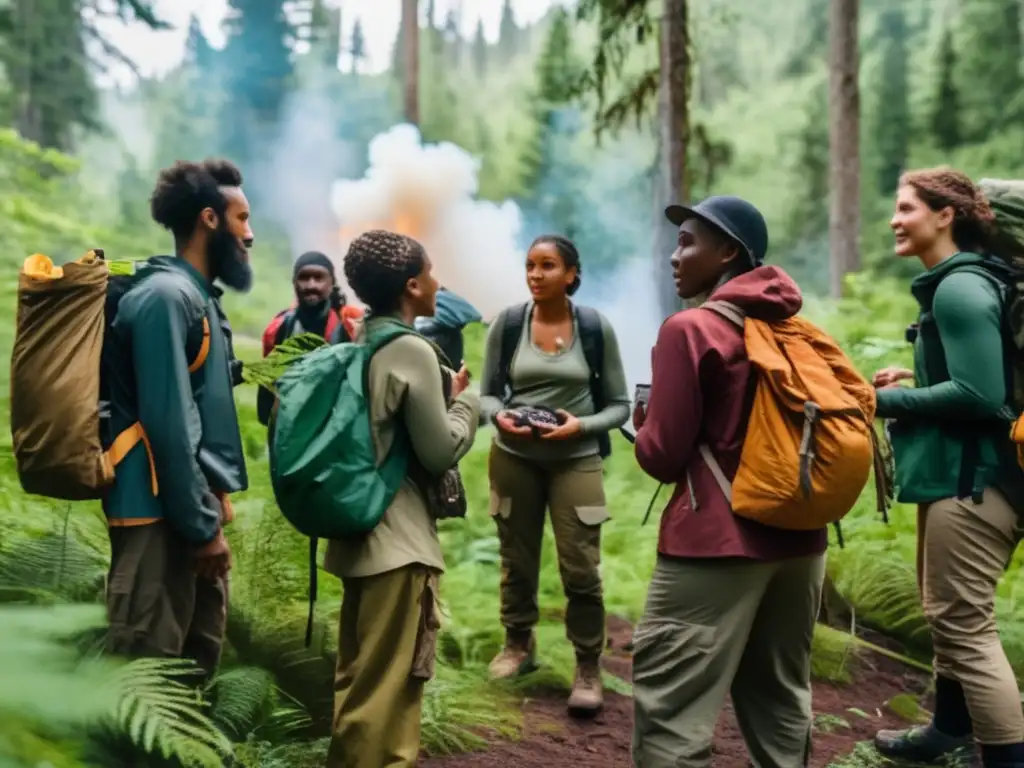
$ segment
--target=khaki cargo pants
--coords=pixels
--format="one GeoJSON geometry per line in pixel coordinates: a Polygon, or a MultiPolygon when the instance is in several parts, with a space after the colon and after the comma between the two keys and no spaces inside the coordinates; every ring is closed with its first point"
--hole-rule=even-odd
{"type": "Polygon", "coordinates": [[[537,463],[516,456],[493,444],[489,459],[490,511],[497,525],[502,565],[501,594],[501,622],[513,635],[531,632],[539,620],[538,593],[543,535],[546,515],[550,511],[560,573],[567,602],[565,622],[568,638],[581,659],[597,659],[603,651],[605,643],[605,617],[600,570],[600,525],[609,519],[604,495],[602,461],[598,455],[568,461],[537,463]]]}
{"type": "Polygon", "coordinates": [[[923,548],[923,610],[932,630],[935,672],[961,683],[973,725],[973,737],[981,744],[996,745],[1024,742],[1024,715],[1016,679],[1001,643],[996,625],[994,599],[997,583],[1005,571],[1022,536],[1022,520],[998,491],[991,488],[986,490],[980,505],[970,500],[946,499],[928,505],[924,515],[923,548]]]}
{"type": "Polygon", "coordinates": [[[338,661],[335,679],[334,726],[326,768],[410,768],[415,765],[420,747],[421,712],[424,683],[434,676],[437,636],[440,627],[438,603],[439,572],[420,565],[412,565],[374,576],[343,579],[343,597],[339,627],[338,661]]]}
{"type": "Polygon", "coordinates": [[[194,659],[211,677],[219,664],[226,628],[229,588],[227,579],[208,580],[196,574],[195,546],[181,537],[163,521],[144,525],[109,528],[112,558],[108,579],[107,602],[109,625],[106,647],[109,653],[129,657],[180,657],[194,659]]]}
{"type": "Polygon", "coordinates": [[[659,557],[649,589],[645,612],[634,634],[633,682],[634,708],[633,760],[636,768],[705,768],[711,765],[713,733],[727,695],[731,696],[736,716],[754,765],[758,768],[795,768],[808,764],[812,720],[810,674],[810,651],[825,571],[824,555],[771,562],[737,559],[679,559],[659,557]]]}

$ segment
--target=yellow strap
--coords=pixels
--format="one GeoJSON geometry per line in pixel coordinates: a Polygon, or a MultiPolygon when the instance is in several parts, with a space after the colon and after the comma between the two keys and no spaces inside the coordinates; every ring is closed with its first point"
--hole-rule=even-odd
{"type": "Polygon", "coordinates": [[[198,353],[195,359],[189,366],[189,374],[194,373],[201,368],[208,356],[210,347],[210,328],[208,319],[204,317],[203,322],[203,339],[198,353]]]}
{"type": "Polygon", "coordinates": [[[112,467],[116,467],[139,442],[143,442],[147,455],[150,468],[152,492],[154,496],[158,495],[158,483],[154,460],[150,444],[141,423],[136,422],[118,435],[113,442],[111,446],[105,453],[112,467]]]}

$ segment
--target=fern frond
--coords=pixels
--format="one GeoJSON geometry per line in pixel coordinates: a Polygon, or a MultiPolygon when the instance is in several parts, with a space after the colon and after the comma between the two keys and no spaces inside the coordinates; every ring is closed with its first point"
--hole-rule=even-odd
{"type": "Polygon", "coordinates": [[[110,716],[111,725],[130,739],[133,744],[149,753],[157,753],[168,759],[174,758],[188,768],[221,768],[225,757],[232,753],[231,742],[201,710],[203,702],[198,690],[179,682],[183,678],[199,674],[198,668],[189,660],[144,658],[133,661],[120,670],[109,685],[118,693],[119,703],[110,716]]]}
{"type": "Polygon", "coordinates": [[[90,602],[100,597],[106,567],[103,555],[81,541],[70,531],[48,533],[37,537],[21,536],[9,541],[0,553],[0,585],[37,590],[43,589],[70,602],[90,602]]]}
{"type": "Polygon", "coordinates": [[[276,704],[276,693],[273,676],[267,670],[256,667],[236,667],[219,674],[212,687],[211,698],[213,703],[210,718],[222,731],[235,740],[242,740],[272,715],[276,704]]]}
{"type": "Polygon", "coordinates": [[[309,730],[312,724],[309,714],[300,708],[292,707],[279,707],[272,712],[269,718],[254,731],[254,735],[259,739],[272,743],[279,744],[295,739],[309,730]]]}
{"type": "Polygon", "coordinates": [[[285,340],[282,344],[278,345],[264,358],[260,361],[246,364],[243,369],[243,380],[248,383],[254,383],[273,391],[276,380],[282,375],[287,368],[300,360],[309,353],[327,345],[326,341],[317,334],[309,333],[303,333],[285,340]]]}

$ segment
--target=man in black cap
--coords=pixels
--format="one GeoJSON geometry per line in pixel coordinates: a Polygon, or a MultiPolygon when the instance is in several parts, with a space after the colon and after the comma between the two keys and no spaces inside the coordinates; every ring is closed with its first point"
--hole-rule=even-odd
{"type": "MultiPolygon", "coordinates": [[[[292,307],[276,314],[264,331],[262,343],[264,357],[288,338],[305,333],[313,333],[332,343],[348,341],[355,337],[357,324],[363,313],[358,307],[348,305],[337,283],[333,262],[322,252],[310,251],[299,256],[293,267],[293,284],[296,302],[292,307]]],[[[274,400],[273,394],[261,386],[257,396],[258,418],[264,425],[268,424],[274,400]]]]}
{"type": "Polygon", "coordinates": [[[678,228],[678,247],[671,259],[677,294],[692,306],[671,316],[661,327],[652,356],[653,372],[648,406],[634,410],[636,459],[646,473],[666,484],[678,484],[662,515],[657,561],[643,617],[635,632],[633,676],[635,711],[633,757],[638,768],[705,768],[711,765],[713,730],[729,694],[754,764],[764,768],[806,766],[811,730],[810,649],[824,575],[825,530],[793,531],[772,528],[733,514],[723,483],[735,479],[750,413],[752,373],[741,324],[703,305],[710,298],[732,304],[748,317],[774,321],[794,316],[803,305],[799,288],[780,268],[763,265],[768,245],[767,225],[756,207],[736,197],[712,197],[693,207],[670,206],[665,214],[678,228]]]}

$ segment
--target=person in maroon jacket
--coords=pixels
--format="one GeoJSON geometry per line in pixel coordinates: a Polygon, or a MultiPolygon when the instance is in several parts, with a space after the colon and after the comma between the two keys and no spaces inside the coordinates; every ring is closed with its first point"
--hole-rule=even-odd
{"type": "Polygon", "coordinates": [[[727,319],[699,305],[711,297],[741,306],[750,317],[768,320],[789,318],[800,310],[803,300],[798,286],[778,267],[763,265],[769,237],[763,217],[752,204],[735,197],[712,197],[693,207],[670,206],[665,215],[679,228],[678,247],[671,260],[678,295],[693,306],[671,316],[661,327],[652,355],[653,368],[649,404],[634,411],[636,459],[644,472],[676,489],[662,515],[657,559],[643,616],[635,632],[633,678],[635,709],[633,756],[637,768],[700,768],[711,765],[713,731],[728,693],[753,762],[759,768],[790,768],[808,763],[811,727],[810,650],[825,570],[826,529],[795,532],[772,528],[735,516],[697,447],[706,442],[731,481],[737,469],[752,401],[752,372],[741,331],[727,319]]]}

